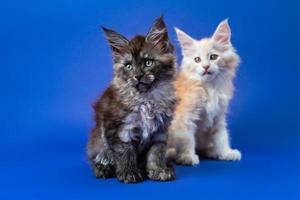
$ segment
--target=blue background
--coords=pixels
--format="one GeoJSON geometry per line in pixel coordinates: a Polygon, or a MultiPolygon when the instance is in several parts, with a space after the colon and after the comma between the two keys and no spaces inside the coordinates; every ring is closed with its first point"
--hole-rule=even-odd
{"type": "Polygon", "coordinates": [[[57,1],[1,1],[0,12],[0,114],[1,123],[0,136],[0,199],[78,199],[103,198],[148,199],[152,198],[201,199],[300,199],[299,113],[300,91],[299,87],[300,71],[299,61],[300,53],[300,20],[299,3],[295,1],[260,1],[256,0],[234,1],[205,0],[201,1],[105,1],[57,1]],[[202,161],[198,167],[177,167],[177,178],[176,182],[162,183],[148,181],[134,185],[120,184],[116,179],[104,180],[95,179],[87,163],[85,156],[85,146],[89,131],[93,125],[91,105],[108,84],[112,77],[111,52],[99,27],[103,25],[116,30],[128,37],[141,33],[147,33],[152,21],[163,12],[171,38],[177,48],[178,60],[181,61],[180,50],[172,27],[177,26],[195,38],[210,36],[220,21],[228,17],[233,32],[232,41],[243,59],[235,81],[236,93],[231,105],[228,119],[233,145],[242,151],[243,158],[241,162],[202,161]]]}

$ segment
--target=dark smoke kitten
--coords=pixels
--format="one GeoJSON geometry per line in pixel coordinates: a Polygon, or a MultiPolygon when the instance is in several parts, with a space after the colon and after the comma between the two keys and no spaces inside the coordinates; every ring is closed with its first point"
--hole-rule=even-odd
{"type": "Polygon", "coordinates": [[[161,16],[155,22],[146,37],[142,36],[137,36],[130,40],[111,30],[103,28],[112,49],[114,66],[114,77],[110,85],[94,106],[96,126],[93,130],[90,137],[88,145],[88,155],[95,173],[96,177],[105,178],[116,176],[120,181],[127,182],[137,182],[142,181],[145,175],[151,179],[163,181],[175,179],[175,173],[173,168],[167,161],[165,156],[166,150],[167,128],[172,118],[175,102],[174,89],[172,83],[176,71],[173,45],[169,42],[167,30],[161,16]]]}

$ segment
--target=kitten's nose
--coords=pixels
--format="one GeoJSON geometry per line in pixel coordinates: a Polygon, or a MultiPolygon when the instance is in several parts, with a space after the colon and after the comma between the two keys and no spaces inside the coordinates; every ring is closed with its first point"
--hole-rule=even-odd
{"type": "Polygon", "coordinates": [[[134,76],[139,82],[143,76],[144,75],[136,75],[138,76],[134,76]]]}
{"type": "Polygon", "coordinates": [[[202,67],[206,70],[208,70],[210,66],[208,65],[206,65],[202,67]]]}

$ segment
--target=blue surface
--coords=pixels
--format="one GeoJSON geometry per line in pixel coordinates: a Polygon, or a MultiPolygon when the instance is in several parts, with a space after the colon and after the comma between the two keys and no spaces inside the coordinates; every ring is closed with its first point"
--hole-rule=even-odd
{"type": "Polygon", "coordinates": [[[155,199],[171,197],[177,199],[300,199],[300,150],[299,106],[300,98],[299,80],[300,76],[299,56],[300,38],[300,14],[298,1],[249,1],[153,1],[128,1],[124,3],[116,1],[56,1],[1,1],[0,8],[0,121],[1,125],[0,136],[0,199],[85,199],[96,198],[155,199]],[[182,58],[172,27],[177,26],[194,37],[199,38],[211,35],[218,23],[228,16],[233,34],[233,42],[242,58],[242,62],[235,82],[236,92],[232,102],[228,119],[232,137],[232,144],[243,152],[242,162],[202,161],[198,167],[177,167],[177,181],[168,183],[161,183],[149,181],[135,185],[119,184],[116,179],[96,181],[86,161],[84,152],[88,133],[93,124],[91,105],[112,78],[112,71],[110,50],[99,28],[102,25],[112,28],[130,37],[138,33],[146,33],[155,18],[163,12],[173,42],[177,44],[178,61],[182,58]]]}

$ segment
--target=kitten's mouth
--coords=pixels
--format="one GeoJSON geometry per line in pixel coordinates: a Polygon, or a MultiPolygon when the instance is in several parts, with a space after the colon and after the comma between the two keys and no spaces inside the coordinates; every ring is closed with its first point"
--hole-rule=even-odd
{"type": "Polygon", "coordinates": [[[143,92],[148,92],[146,91],[150,90],[151,86],[151,84],[148,84],[141,82],[140,82],[136,85],[136,89],[137,87],[138,91],[143,92]]]}
{"type": "Polygon", "coordinates": [[[204,76],[207,75],[211,75],[212,73],[212,72],[205,70],[207,71],[204,71],[202,75],[204,76]]]}
{"type": "Polygon", "coordinates": [[[148,92],[153,86],[153,84],[154,80],[146,77],[141,77],[143,78],[140,78],[139,82],[138,80],[135,86],[138,91],[144,93],[144,92],[148,92]]]}

